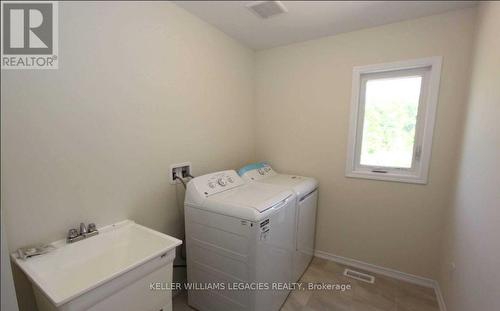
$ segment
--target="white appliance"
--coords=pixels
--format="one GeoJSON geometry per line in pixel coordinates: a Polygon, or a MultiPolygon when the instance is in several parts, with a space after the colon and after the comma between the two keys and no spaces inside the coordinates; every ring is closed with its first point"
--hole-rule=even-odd
{"type": "Polygon", "coordinates": [[[185,213],[188,286],[196,286],[188,291],[188,304],[200,311],[234,311],[241,310],[270,311],[279,310],[290,291],[273,288],[273,284],[292,282],[293,252],[294,248],[293,229],[295,214],[295,196],[293,192],[278,186],[271,187],[258,183],[246,183],[233,169],[193,178],[187,185],[185,204],[185,213]]]}
{"type": "Polygon", "coordinates": [[[313,256],[314,248],[317,202],[318,198],[318,183],[314,178],[292,175],[279,174],[275,172],[269,164],[263,162],[250,164],[240,169],[239,174],[244,180],[257,183],[261,183],[274,186],[277,185],[283,186],[293,191],[296,195],[296,214],[294,238],[295,238],[295,250],[293,258],[293,282],[298,281],[308,266],[313,256]]]}

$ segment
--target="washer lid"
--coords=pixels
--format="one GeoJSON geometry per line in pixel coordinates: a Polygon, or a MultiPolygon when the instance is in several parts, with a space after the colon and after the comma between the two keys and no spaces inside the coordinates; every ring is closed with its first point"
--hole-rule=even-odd
{"type": "Polygon", "coordinates": [[[238,173],[245,181],[253,181],[261,183],[272,184],[283,186],[294,191],[299,200],[303,197],[315,190],[318,186],[318,182],[313,178],[294,175],[279,174],[275,172],[269,164],[265,162],[260,162],[256,163],[250,164],[240,169],[238,173]]]}
{"type": "Polygon", "coordinates": [[[209,196],[205,198],[199,203],[195,203],[186,201],[186,205],[220,214],[234,217],[251,221],[259,221],[273,213],[276,210],[290,202],[295,202],[295,196],[293,192],[278,186],[255,183],[251,183],[209,196]]]}
{"type": "Polygon", "coordinates": [[[241,187],[212,196],[206,200],[208,205],[222,204],[220,203],[231,205],[240,208],[251,208],[261,213],[280,204],[283,201],[293,196],[292,192],[281,187],[272,186],[256,183],[252,183],[241,187]]]}
{"type": "Polygon", "coordinates": [[[186,192],[185,205],[217,213],[249,220],[258,220],[267,216],[275,210],[289,202],[295,200],[295,196],[292,190],[283,186],[260,183],[247,183],[233,170],[216,172],[196,177],[188,182],[186,192]]]}
{"type": "Polygon", "coordinates": [[[297,196],[299,200],[313,191],[318,188],[318,183],[315,178],[293,175],[277,174],[272,176],[258,180],[259,183],[264,183],[268,184],[284,186],[290,189],[292,189],[297,196]]]}

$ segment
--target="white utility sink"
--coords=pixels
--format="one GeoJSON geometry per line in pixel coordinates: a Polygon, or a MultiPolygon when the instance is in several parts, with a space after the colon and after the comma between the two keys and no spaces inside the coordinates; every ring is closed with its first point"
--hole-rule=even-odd
{"type": "Polygon", "coordinates": [[[170,285],[172,278],[172,263],[175,256],[175,248],[183,242],[177,239],[137,224],[128,220],[101,228],[97,235],[68,245],[64,239],[51,244],[57,248],[52,252],[23,260],[12,254],[13,259],[32,281],[39,311],[52,310],[72,311],[89,310],[95,311],[108,310],[142,310],[146,311],[171,310],[171,292],[167,290],[151,290],[149,284],[158,282],[170,285]]]}

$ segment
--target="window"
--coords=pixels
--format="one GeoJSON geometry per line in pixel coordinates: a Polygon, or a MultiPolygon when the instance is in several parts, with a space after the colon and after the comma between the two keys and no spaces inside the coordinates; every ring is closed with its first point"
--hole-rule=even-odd
{"type": "Polygon", "coordinates": [[[432,138],[439,85],[441,66],[441,57],[434,57],[409,61],[360,67],[355,67],[353,71],[353,87],[346,176],[373,179],[419,183],[427,183],[427,179],[432,142],[432,138]]]}

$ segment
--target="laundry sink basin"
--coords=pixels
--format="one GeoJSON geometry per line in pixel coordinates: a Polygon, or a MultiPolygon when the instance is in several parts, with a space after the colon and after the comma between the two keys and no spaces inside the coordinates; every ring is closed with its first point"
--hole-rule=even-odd
{"type": "Polygon", "coordinates": [[[61,310],[68,311],[91,310],[95,311],[106,310],[167,310],[171,308],[171,292],[165,290],[155,291],[150,288],[150,283],[171,283],[172,275],[172,263],[175,256],[175,248],[183,242],[177,239],[137,224],[128,220],[101,228],[98,235],[70,244],[63,240],[52,243],[55,249],[49,253],[23,260],[11,255],[32,282],[39,310],[61,310]]]}

